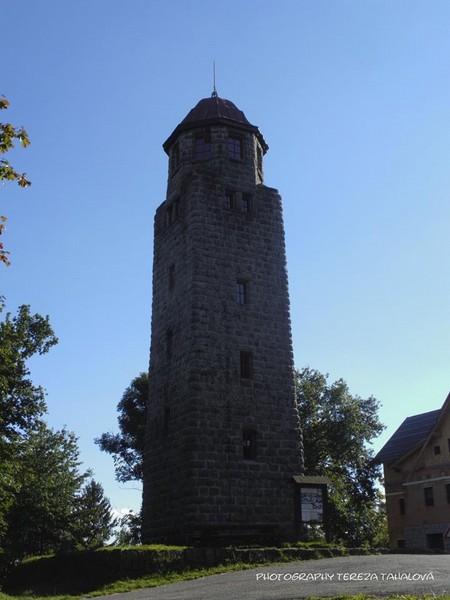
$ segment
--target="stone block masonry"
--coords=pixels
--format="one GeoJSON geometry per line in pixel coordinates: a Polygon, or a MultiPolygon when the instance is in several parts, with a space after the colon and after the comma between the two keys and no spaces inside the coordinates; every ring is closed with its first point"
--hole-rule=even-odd
{"type": "MultiPolygon", "coordinates": [[[[262,155],[266,144],[257,129],[237,116],[227,121],[213,111],[213,118],[180,124],[171,137],[168,192],[166,201],[158,208],[155,217],[150,391],[144,471],[144,541],[193,543],[262,538],[294,539],[298,535],[293,476],[303,472],[301,434],[293,387],[293,362],[281,199],[277,191],[262,184],[262,155]],[[238,161],[229,159],[230,137],[242,156],[238,161]],[[196,160],[196,144],[202,148],[201,159],[196,160]]],[[[210,102],[229,102],[211,98],[210,102]]]]}

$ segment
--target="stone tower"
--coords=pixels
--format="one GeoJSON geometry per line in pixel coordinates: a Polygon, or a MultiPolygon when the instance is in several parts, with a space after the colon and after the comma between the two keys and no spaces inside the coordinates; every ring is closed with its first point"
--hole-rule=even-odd
{"type": "Polygon", "coordinates": [[[265,539],[291,539],[298,536],[299,527],[294,476],[301,474],[303,465],[300,429],[293,388],[293,362],[281,197],[275,189],[263,185],[263,158],[269,147],[259,131],[232,102],[214,95],[199,101],[162,145],[169,158],[167,198],[156,210],[154,227],[154,247],[150,393],[146,448],[144,464],[143,541],[199,543],[265,539]]]}

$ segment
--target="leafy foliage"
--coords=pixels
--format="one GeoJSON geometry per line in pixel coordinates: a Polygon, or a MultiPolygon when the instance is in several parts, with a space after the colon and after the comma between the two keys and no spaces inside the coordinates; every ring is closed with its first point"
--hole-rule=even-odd
{"type": "Polygon", "coordinates": [[[144,449],[145,429],[146,414],[148,397],[148,373],[141,373],[138,377],[134,378],[129,386],[125,391],[122,398],[117,407],[119,414],[118,418],[120,434],[105,433],[95,440],[102,450],[113,456],[117,480],[123,482],[142,479],[142,461],[144,449]]]}
{"type": "Polygon", "coordinates": [[[28,359],[37,354],[45,354],[58,341],[52,330],[48,317],[30,313],[30,306],[23,305],[19,308],[17,316],[13,317],[8,312],[4,321],[0,325],[0,441],[10,440],[15,438],[19,432],[28,431],[34,424],[35,420],[46,411],[45,393],[42,387],[34,385],[29,377],[30,373],[26,363],[28,359]]]}
{"type": "Polygon", "coordinates": [[[13,317],[8,313],[0,326],[0,539],[5,533],[7,525],[7,515],[14,503],[17,494],[20,489],[18,469],[19,455],[22,450],[20,444],[28,432],[33,430],[45,410],[45,394],[42,388],[33,384],[29,377],[27,362],[33,355],[46,353],[57,341],[48,319],[37,314],[32,315],[28,306],[23,305],[19,308],[17,316],[13,317]]]}
{"type": "Polygon", "coordinates": [[[305,470],[307,474],[327,475],[332,483],[330,487],[330,521],[332,537],[354,546],[373,542],[385,519],[384,515],[380,508],[380,500],[377,484],[380,474],[380,467],[372,462],[373,454],[367,445],[385,429],[378,417],[379,402],[372,396],[366,399],[351,395],[347,385],[342,379],[329,384],[326,377],[316,370],[305,368],[296,373],[296,392],[302,426],[305,451],[305,470]]]}
{"type": "MultiPolygon", "coordinates": [[[[26,148],[30,143],[28,135],[23,127],[17,128],[9,123],[0,123],[0,154],[4,154],[13,148],[18,141],[22,147],[26,148]]],[[[21,173],[15,170],[9,162],[5,159],[0,159],[0,180],[9,181],[16,181],[20,187],[27,187],[32,184],[27,178],[25,173],[21,173]]],[[[3,244],[0,241],[0,261],[9,266],[9,253],[4,248],[3,244]]],[[[9,102],[3,95],[0,99],[0,111],[9,108],[9,102]]],[[[0,215],[0,236],[4,231],[6,217],[0,215]]]]}
{"type": "Polygon", "coordinates": [[[74,516],[74,525],[72,526],[75,542],[85,549],[94,549],[102,546],[108,540],[117,524],[117,520],[113,518],[110,501],[104,496],[104,492],[101,484],[92,479],[91,481],[87,483],[76,500],[76,506],[74,516]]]}
{"type": "Polygon", "coordinates": [[[41,554],[72,546],[71,532],[73,525],[73,517],[76,507],[77,493],[88,474],[79,472],[79,452],[75,435],[65,430],[54,431],[41,422],[18,443],[16,478],[18,486],[13,505],[8,514],[8,528],[5,538],[4,545],[10,555],[19,556],[30,554],[41,554]]]}
{"type": "Polygon", "coordinates": [[[137,513],[131,510],[120,519],[120,528],[116,537],[115,544],[122,546],[130,546],[141,544],[141,531],[142,517],[141,512],[137,513]]]}

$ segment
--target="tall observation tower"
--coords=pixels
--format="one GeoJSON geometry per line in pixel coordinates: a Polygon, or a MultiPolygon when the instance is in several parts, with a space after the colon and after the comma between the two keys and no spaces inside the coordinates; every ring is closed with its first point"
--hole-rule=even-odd
{"type": "Polygon", "coordinates": [[[293,387],[293,362],[281,197],[276,190],[263,184],[264,156],[269,149],[261,133],[233,103],[214,94],[198,102],[162,145],[169,158],[167,198],[156,211],[154,227],[153,299],[148,422],[144,468],[143,541],[198,543],[244,539],[292,539],[299,535],[299,496],[294,477],[303,474],[301,434],[293,387]]]}

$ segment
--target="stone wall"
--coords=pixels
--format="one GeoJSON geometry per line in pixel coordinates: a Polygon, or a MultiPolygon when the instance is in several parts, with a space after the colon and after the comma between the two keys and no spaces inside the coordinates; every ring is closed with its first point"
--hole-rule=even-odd
{"type": "Polygon", "coordinates": [[[226,155],[227,127],[211,127],[212,153],[210,160],[196,162],[192,158],[193,131],[180,135],[180,164],[176,172],[169,175],[168,196],[155,215],[155,229],[149,419],[144,467],[144,541],[196,542],[209,537],[231,538],[239,532],[246,537],[270,536],[289,540],[296,536],[293,475],[302,473],[301,435],[293,387],[293,363],[281,200],[277,191],[262,185],[256,158],[257,139],[252,133],[241,134],[243,142],[243,161],[230,161],[226,155]],[[255,432],[256,456],[250,461],[243,457],[243,430],[255,432]],[[250,354],[251,377],[241,377],[241,351],[250,354]],[[238,304],[236,296],[237,281],[246,283],[246,304],[238,304]],[[234,199],[231,208],[226,195],[231,192],[234,199]]]}

